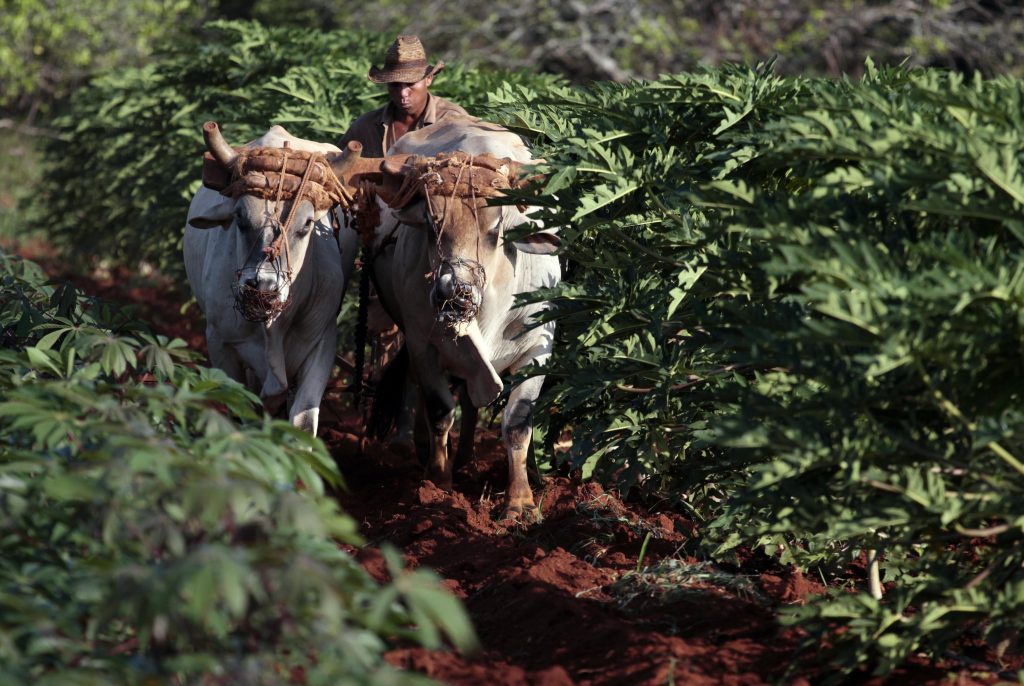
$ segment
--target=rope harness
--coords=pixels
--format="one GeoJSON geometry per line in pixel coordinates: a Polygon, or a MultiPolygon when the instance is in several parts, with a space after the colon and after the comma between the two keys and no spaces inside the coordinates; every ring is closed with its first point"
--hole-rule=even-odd
{"type": "Polygon", "coordinates": [[[486,271],[479,260],[481,247],[479,211],[488,198],[500,196],[504,191],[513,187],[518,165],[505,158],[496,158],[489,154],[477,156],[458,151],[450,153],[440,153],[430,158],[411,158],[405,163],[413,169],[404,175],[403,182],[391,206],[403,207],[421,192],[425,200],[427,224],[434,233],[438,264],[427,278],[434,284],[441,282],[443,277],[448,276],[453,289],[449,298],[438,305],[437,322],[453,333],[459,324],[468,323],[476,317],[482,304],[482,294],[486,285],[486,271]],[[449,210],[457,202],[461,202],[471,213],[476,224],[477,258],[459,257],[445,260],[441,250],[441,241],[452,214],[449,210]],[[439,212],[437,198],[444,198],[443,212],[439,212]],[[457,279],[456,274],[469,275],[469,280],[457,279]]]}
{"type": "MultiPolygon", "coordinates": [[[[262,250],[263,256],[256,270],[260,270],[267,261],[271,262],[278,283],[286,287],[290,285],[293,277],[288,237],[298,207],[303,199],[310,200],[315,212],[326,211],[339,204],[348,212],[354,199],[340,182],[323,153],[290,149],[287,145],[281,148],[260,147],[240,151],[231,167],[231,181],[220,193],[235,198],[247,195],[263,198],[267,202],[266,219],[276,232],[274,240],[262,250]],[[270,200],[277,204],[286,201],[293,201],[284,222],[269,211],[270,200]]],[[[265,291],[240,281],[242,270],[236,272],[233,289],[236,309],[248,321],[261,322],[272,321],[287,308],[291,300],[280,301],[277,291],[265,291]]],[[[255,241],[244,261],[248,261],[256,247],[255,241]]],[[[339,227],[332,216],[332,222],[336,235],[339,227]]]]}

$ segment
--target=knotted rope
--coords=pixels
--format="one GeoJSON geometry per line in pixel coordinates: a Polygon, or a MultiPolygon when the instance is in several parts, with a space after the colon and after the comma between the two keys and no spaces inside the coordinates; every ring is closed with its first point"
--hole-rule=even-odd
{"type": "Polygon", "coordinates": [[[324,211],[336,205],[340,205],[347,210],[352,200],[352,196],[338,179],[324,154],[320,152],[294,150],[288,147],[278,148],[261,147],[241,150],[232,164],[232,181],[220,192],[224,195],[236,198],[244,194],[252,195],[266,199],[289,200],[307,197],[317,211],[324,211]]]}
{"type": "MultiPolygon", "coordinates": [[[[281,277],[281,256],[283,252],[285,265],[283,275],[285,284],[291,284],[292,274],[288,235],[302,199],[308,199],[316,212],[326,211],[338,204],[347,209],[352,204],[352,197],[341,184],[323,153],[282,148],[259,147],[240,151],[230,168],[232,180],[220,193],[235,199],[245,194],[280,203],[288,200],[293,201],[284,222],[276,221],[279,231],[271,244],[263,249],[265,259],[271,260],[281,277]]],[[[236,309],[249,321],[271,321],[282,313],[291,301],[279,301],[276,291],[264,291],[246,284],[239,283],[236,277],[236,309]]]]}

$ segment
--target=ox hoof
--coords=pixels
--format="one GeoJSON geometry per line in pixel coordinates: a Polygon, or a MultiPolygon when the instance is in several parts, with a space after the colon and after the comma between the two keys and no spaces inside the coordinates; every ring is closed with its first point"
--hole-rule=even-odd
{"type": "Polygon", "coordinates": [[[504,524],[530,524],[540,522],[542,518],[540,509],[531,502],[519,504],[510,504],[506,506],[499,521],[504,524]]]}

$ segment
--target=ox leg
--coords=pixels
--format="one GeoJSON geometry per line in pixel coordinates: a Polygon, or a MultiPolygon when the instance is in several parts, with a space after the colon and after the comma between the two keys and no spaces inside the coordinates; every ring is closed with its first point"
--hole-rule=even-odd
{"type": "Polygon", "coordinates": [[[423,404],[425,417],[430,439],[427,469],[427,476],[437,485],[446,490],[452,489],[453,462],[448,455],[448,445],[449,433],[454,423],[455,411],[455,403],[446,383],[439,387],[423,389],[423,404]]]}
{"type": "Polygon", "coordinates": [[[473,461],[475,450],[475,431],[478,420],[479,411],[470,401],[466,387],[462,384],[459,391],[459,404],[461,411],[461,416],[458,446],[455,461],[455,469],[459,469],[473,461]]]}
{"type": "Polygon", "coordinates": [[[396,434],[388,441],[390,446],[407,450],[415,441],[416,408],[417,388],[411,377],[407,375],[402,393],[402,400],[395,423],[396,434]]]}
{"type": "Polygon", "coordinates": [[[410,361],[420,392],[420,410],[417,416],[423,416],[429,436],[426,477],[445,490],[450,490],[452,486],[453,460],[449,460],[447,446],[449,434],[454,422],[455,404],[447,378],[440,366],[436,351],[417,340],[407,338],[407,346],[410,356],[410,361]]]}
{"type": "Polygon", "coordinates": [[[264,346],[266,357],[267,373],[260,391],[260,396],[266,412],[273,417],[287,400],[288,384],[285,366],[285,356],[282,335],[279,331],[264,329],[264,346]]]}
{"type": "Polygon", "coordinates": [[[543,384],[544,377],[531,377],[513,389],[503,415],[502,426],[503,441],[507,451],[509,467],[509,485],[506,497],[506,506],[503,519],[515,520],[527,512],[537,515],[527,471],[527,465],[533,429],[532,422],[533,407],[543,384]]]}
{"type": "Polygon", "coordinates": [[[417,390],[418,402],[413,420],[414,420],[414,444],[416,456],[420,465],[426,468],[431,460],[431,440],[426,418],[427,414],[423,400],[417,390]]]}
{"type": "Polygon", "coordinates": [[[323,337],[319,345],[307,358],[299,370],[297,388],[289,410],[289,421],[296,426],[316,436],[318,428],[318,420],[320,405],[333,368],[336,345],[336,335],[331,335],[334,331],[333,327],[323,337]]]}
{"type": "Polygon", "coordinates": [[[208,354],[211,366],[222,370],[230,378],[252,388],[247,382],[246,368],[239,354],[232,348],[225,345],[211,328],[207,327],[206,334],[208,345],[208,354]]]}

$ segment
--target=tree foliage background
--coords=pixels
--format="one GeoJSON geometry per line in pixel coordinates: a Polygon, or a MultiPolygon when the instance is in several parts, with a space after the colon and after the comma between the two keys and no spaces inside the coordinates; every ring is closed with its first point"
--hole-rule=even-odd
{"type": "Polygon", "coordinates": [[[2,0],[0,8],[0,111],[22,116],[71,93],[94,75],[118,66],[139,66],[164,45],[211,38],[201,27],[212,19],[253,19],[270,26],[420,34],[429,51],[450,63],[558,73],[575,82],[644,78],[729,62],[752,63],[778,55],[777,73],[796,75],[861,75],[865,57],[870,55],[879,65],[942,66],[968,72],[1021,74],[1024,67],[1024,7],[1010,0],[737,0],[729,3],[712,0],[527,0],[515,3],[462,2],[454,12],[452,4],[441,0],[381,0],[370,5],[352,0],[286,0],[171,2],[148,0],[2,0]]]}

